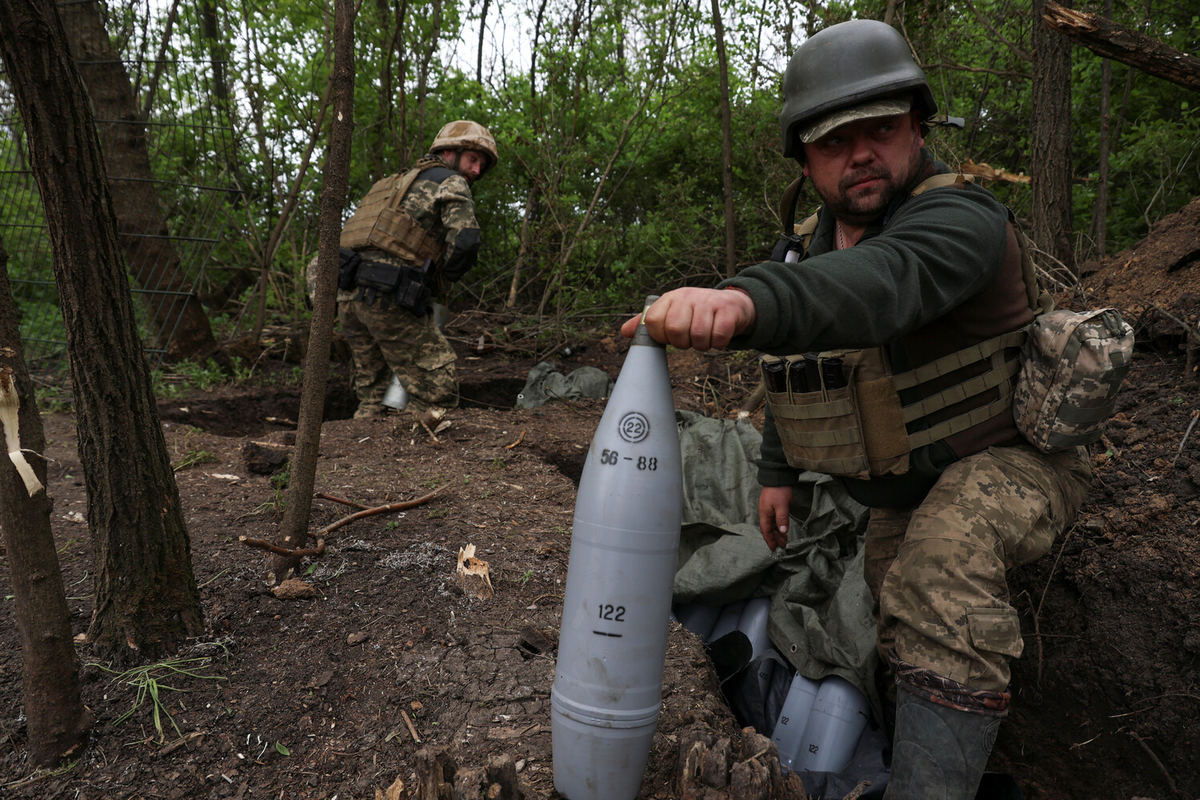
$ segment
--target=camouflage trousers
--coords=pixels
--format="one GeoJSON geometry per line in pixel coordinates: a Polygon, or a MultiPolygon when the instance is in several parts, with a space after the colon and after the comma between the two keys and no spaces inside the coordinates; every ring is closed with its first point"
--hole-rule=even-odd
{"type": "Polygon", "coordinates": [[[383,310],[379,300],[371,304],[355,299],[338,301],[338,314],[342,332],[351,349],[355,366],[354,385],[360,403],[355,418],[383,415],[385,408],[381,403],[394,372],[409,394],[409,408],[421,412],[432,406],[453,408],[458,406],[458,384],[454,351],[429,314],[421,319],[394,304],[383,310]]]}
{"type": "Polygon", "coordinates": [[[974,689],[1003,693],[1010,681],[1010,659],[1020,656],[1023,646],[1018,612],[1011,604],[1007,582],[1008,571],[1043,556],[1078,512],[1091,480],[1091,462],[1083,447],[1047,454],[1027,445],[993,448],[951,464],[919,506],[903,509],[871,509],[865,544],[865,577],[873,596],[878,635],[877,648],[885,664],[892,649],[901,660],[974,689]]]}

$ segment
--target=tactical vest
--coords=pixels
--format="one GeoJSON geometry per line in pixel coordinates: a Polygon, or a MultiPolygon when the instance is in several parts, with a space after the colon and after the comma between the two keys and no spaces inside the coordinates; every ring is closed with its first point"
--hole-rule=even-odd
{"type": "MultiPolygon", "coordinates": [[[[762,367],[767,399],[789,466],[854,479],[906,474],[911,452],[1004,414],[1012,415],[1013,392],[1021,366],[1018,350],[1026,340],[1025,328],[994,337],[902,373],[893,374],[885,347],[835,351],[783,357],[763,356],[762,367]],[[994,389],[997,398],[945,420],[930,419],[943,410],[994,389]],[[952,386],[929,392],[927,383],[976,364],[980,373],[952,386]],[[922,398],[906,404],[901,401],[901,393],[922,398]]],[[[1050,295],[1040,289],[1026,243],[1010,210],[1009,217],[1020,249],[1022,273],[1031,310],[1039,314],[1053,307],[1050,295]]],[[[938,174],[917,185],[912,197],[934,188],[973,181],[971,175],[938,174]]],[[[794,225],[795,237],[806,252],[819,222],[816,214],[794,225]]]]}
{"type": "Polygon", "coordinates": [[[419,264],[429,259],[439,262],[445,244],[431,235],[402,206],[403,199],[422,169],[414,168],[402,173],[393,174],[375,183],[342,229],[340,246],[356,249],[374,247],[410,263],[419,264]]]}

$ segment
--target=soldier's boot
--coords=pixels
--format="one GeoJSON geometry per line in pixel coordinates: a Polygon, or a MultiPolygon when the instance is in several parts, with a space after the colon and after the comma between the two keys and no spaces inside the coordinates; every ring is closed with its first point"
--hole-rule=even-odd
{"type": "Polygon", "coordinates": [[[931,702],[908,691],[901,684],[897,696],[891,775],[883,800],[974,800],[1000,725],[999,717],[954,709],[931,702]]]}
{"type": "Polygon", "coordinates": [[[353,416],[355,420],[364,419],[381,419],[387,416],[389,409],[381,404],[364,402],[359,404],[353,416]]]}

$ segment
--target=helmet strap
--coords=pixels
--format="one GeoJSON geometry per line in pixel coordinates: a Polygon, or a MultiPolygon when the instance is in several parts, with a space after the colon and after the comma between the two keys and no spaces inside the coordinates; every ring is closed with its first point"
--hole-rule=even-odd
{"type": "Polygon", "coordinates": [[[786,189],[781,200],[779,212],[784,232],[792,233],[795,222],[795,216],[800,192],[805,182],[806,176],[802,174],[797,178],[786,189]]]}

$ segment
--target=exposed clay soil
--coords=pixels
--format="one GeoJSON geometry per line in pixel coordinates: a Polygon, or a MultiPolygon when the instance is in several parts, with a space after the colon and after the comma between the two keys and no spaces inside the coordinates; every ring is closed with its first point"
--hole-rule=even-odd
{"type": "MultiPolygon", "coordinates": [[[[576,486],[602,401],[553,402],[537,410],[512,410],[516,396],[540,354],[524,347],[501,316],[459,313],[448,328],[459,350],[464,401],[435,441],[408,418],[355,422],[343,364],[334,370],[316,490],[372,507],[440,492],[435,499],[405,512],[367,517],[339,529],[305,578],[320,592],[314,600],[280,600],[263,584],[264,555],[239,543],[239,537],[275,538],[280,496],[269,476],[249,472],[242,448],[248,441],[287,443],[298,404],[298,387],[262,380],[159,403],[173,459],[209,452],[214,460],[176,472],[209,631],[186,651],[195,675],[162,675],[164,704],[178,727],[159,737],[146,704],[118,725],[136,694],[95,663],[89,645],[80,644],[86,702],[99,719],[91,746],[72,769],[56,774],[34,771],[27,763],[14,603],[0,600],[0,798],[374,798],[399,780],[414,788],[417,750],[445,745],[462,767],[482,766],[499,753],[515,758],[526,797],[553,798],[549,701],[576,486]],[[495,597],[478,601],[464,595],[453,578],[459,549],[472,543],[489,566],[495,597]]],[[[989,766],[1015,776],[1028,799],[1200,797],[1200,425],[1200,382],[1185,370],[1183,321],[1196,328],[1200,203],[1193,203],[1134,250],[1089,266],[1089,305],[1115,304],[1139,330],[1139,350],[1106,440],[1092,448],[1097,477],[1078,520],[1047,557],[1018,572],[1012,584],[1027,643],[1014,677],[1015,702],[989,766]]],[[[640,798],[677,797],[673,782],[682,731],[697,719],[725,736],[737,733],[700,640],[673,624],[664,683],[664,708],[640,798]]],[[[70,414],[45,415],[54,527],[76,634],[85,632],[91,611],[90,550],[84,516],[86,500],[70,414]]],[[[757,381],[750,359],[736,355],[670,353],[676,406],[716,416],[733,416],[757,381]]],[[[625,344],[603,335],[560,362],[564,373],[586,363],[617,376],[625,344]]],[[[330,500],[314,500],[313,531],[357,510],[330,500]]],[[[292,365],[263,361],[260,375],[287,374],[292,365]]],[[[0,570],[0,599],[12,595],[7,567],[0,570]]]]}

